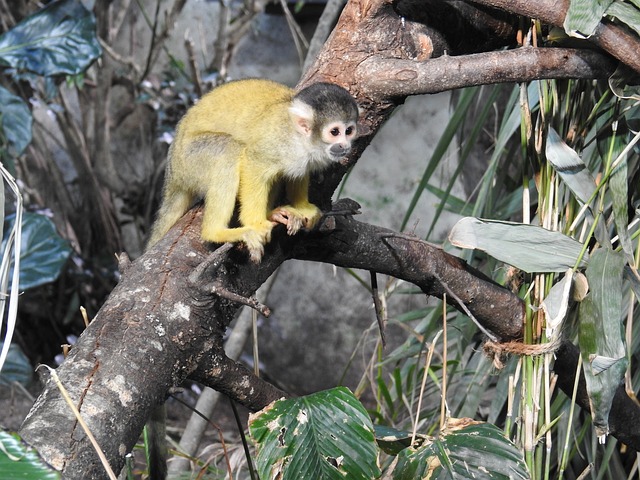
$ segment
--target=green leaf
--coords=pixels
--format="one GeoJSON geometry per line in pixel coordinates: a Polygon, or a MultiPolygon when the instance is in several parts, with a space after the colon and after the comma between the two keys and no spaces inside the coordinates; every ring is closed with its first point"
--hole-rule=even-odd
{"type": "Polygon", "coordinates": [[[467,419],[449,419],[447,428],[437,437],[417,448],[407,448],[398,455],[398,462],[393,474],[393,480],[411,480],[425,478],[436,480],[489,479],[494,480],[529,479],[530,476],[521,453],[511,441],[505,437],[502,431],[495,426],[487,423],[477,422],[467,419]],[[452,422],[455,426],[451,427],[452,422]]]}
{"type": "MultiPolygon", "coordinates": [[[[452,229],[449,235],[449,240],[453,245],[461,248],[478,249],[486,252],[493,257],[501,261],[514,266],[528,273],[537,272],[564,272],[576,264],[583,246],[581,243],[559,232],[551,231],[538,226],[491,220],[483,220],[472,217],[464,217],[452,229]]],[[[585,254],[580,263],[580,267],[586,266],[587,258],[585,254]]]]}
{"type": "Polygon", "coordinates": [[[637,5],[635,6],[629,3],[620,1],[614,1],[606,11],[607,15],[614,17],[634,30],[640,36],[640,10],[637,5]]]}
{"type": "MultiPolygon", "coordinates": [[[[401,431],[391,427],[379,425],[375,425],[374,428],[376,440],[381,449],[385,452],[391,455],[396,455],[406,448],[411,446],[412,432],[401,431]]],[[[423,444],[426,441],[430,441],[430,437],[418,433],[416,436],[415,442],[418,446],[423,444]]]]}
{"type": "MultiPolygon", "coordinates": [[[[23,213],[22,248],[20,262],[20,290],[24,290],[48,283],[57,279],[64,264],[70,254],[71,249],[66,240],[62,239],[57,233],[53,222],[45,216],[28,212],[23,213]]],[[[8,225],[4,230],[9,232],[16,216],[12,215],[6,218],[8,225]]],[[[5,237],[3,244],[7,241],[5,237]]]]}
{"type": "Polygon", "coordinates": [[[263,410],[251,416],[249,422],[249,431],[258,448],[256,463],[260,478],[267,479],[291,480],[307,479],[320,480],[329,479],[342,480],[346,478],[353,480],[377,478],[380,474],[377,464],[377,446],[375,442],[372,423],[363,406],[347,388],[340,387],[303,397],[277,401],[263,410]]]}
{"type": "Polygon", "coordinates": [[[32,116],[28,107],[22,99],[0,86],[0,150],[6,149],[9,155],[13,157],[19,156],[25,149],[31,141],[32,135],[32,116]]]}
{"type": "MultiPolygon", "coordinates": [[[[28,359],[21,349],[17,344],[14,343],[10,345],[8,354],[0,373],[0,385],[9,385],[16,382],[26,386],[30,383],[33,377],[33,368],[28,359]]],[[[0,342],[0,351],[2,348],[4,342],[0,342]]]]}
{"type": "MultiPolygon", "coordinates": [[[[634,263],[633,246],[628,228],[628,204],[629,196],[627,180],[628,182],[628,175],[627,160],[626,154],[609,178],[609,184],[613,206],[613,215],[620,244],[630,264],[634,263]]],[[[615,160],[625,147],[624,138],[617,136],[610,140],[614,142],[612,157],[615,160]]]]}
{"type": "Polygon", "coordinates": [[[39,456],[35,449],[27,446],[23,443],[18,435],[9,433],[4,431],[0,431],[0,478],[7,479],[16,479],[20,478],[44,480],[55,480],[61,478],[60,474],[47,465],[39,456]]]}
{"type": "Polygon", "coordinates": [[[547,159],[579,201],[584,204],[588,203],[591,196],[594,192],[596,188],[595,180],[578,154],[564,142],[562,140],[553,128],[549,128],[546,144],[546,155],[547,159]]]}
{"type": "Polygon", "coordinates": [[[583,38],[591,36],[600,22],[605,12],[613,0],[571,0],[569,3],[569,8],[565,17],[564,24],[564,29],[569,35],[583,38]]]}
{"type": "Polygon", "coordinates": [[[579,343],[584,366],[584,372],[590,401],[592,418],[599,440],[603,443],[608,431],[608,417],[614,395],[624,376],[627,365],[622,318],[623,318],[623,274],[625,259],[623,253],[600,247],[592,256],[585,273],[589,284],[589,293],[579,305],[579,343]]]}
{"type": "Polygon", "coordinates": [[[64,74],[74,75],[82,72],[101,55],[101,49],[96,36],[95,16],[76,0],[61,0],[52,3],[24,20],[0,37],[0,63],[21,70],[25,70],[44,76],[64,74]]]}

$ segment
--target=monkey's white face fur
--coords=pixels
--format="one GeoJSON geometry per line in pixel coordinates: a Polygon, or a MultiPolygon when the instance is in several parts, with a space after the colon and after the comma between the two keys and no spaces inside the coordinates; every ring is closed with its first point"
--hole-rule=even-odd
{"type": "Polygon", "coordinates": [[[341,121],[336,121],[329,123],[322,128],[321,133],[321,139],[326,145],[325,149],[327,157],[335,161],[339,160],[345,156],[350,152],[352,141],[356,138],[357,132],[357,128],[355,122],[350,122],[346,123],[341,121]]]}
{"type": "Polygon", "coordinates": [[[309,162],[312,169],[324,167],[331,162],[338,161],[350,152],[352,143],[357,136],[357,118],[320,118],[313,108],[301,100],[295,99],[289,109],[294,125],[295,130],[303,136],[307,145],[307,150],[310,155],[309,162]]]}

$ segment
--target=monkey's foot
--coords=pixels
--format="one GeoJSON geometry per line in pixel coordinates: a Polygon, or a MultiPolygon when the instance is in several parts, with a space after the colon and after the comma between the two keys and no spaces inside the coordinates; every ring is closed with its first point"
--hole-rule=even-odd
{"type": "Polygon", "coordinates": [[[256,263],[259,263],[264,253],[264,245],[270,241],[271,237],[271,229],[273,225],[270,223],[269,229],[255,229],[249,228],[242,234],[242,242],[244,242],[249,252],[251,260],[256,263]]]}
{"type": "Polygon", "coordinates": [[[295,207],[288,205],[275,208],[271,213],[269,217],[270,220],[286,225],[288,235],[294,235],[303,227],[308,230],[314,227],[323,214],[314,204],[309,204],[301,207],[295,207]]]}
{"type": "Polygon", "coordinates": [[[232,243],[243,242],[246,246],[249,252],[252,262],[259,263],[264,253],[264,245],[270,241],[271,237],[271,231],[275,224],[274,222],[265,219],[264,221],[260,221],[254,222],[247,226],[235,228],[208,228],[204,224],[201,234],[202,240],[214,243],[232,243]]]}

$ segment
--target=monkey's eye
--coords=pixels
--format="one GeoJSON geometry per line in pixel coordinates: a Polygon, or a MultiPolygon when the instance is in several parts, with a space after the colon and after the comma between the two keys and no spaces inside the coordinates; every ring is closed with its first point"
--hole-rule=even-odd
{"type": "Polygon", "coordinates": [[[330,130],[330,134],[335,137],[339,136],[340,134],[340,129],[337,127],[335,127],[330,130]]]}
{"type": "Polygon", "coordinates": [[[350,126],[348,127],[347,128],[345,132],[347,136],[350,136],[354,131],[354,127],[350,126]]]}

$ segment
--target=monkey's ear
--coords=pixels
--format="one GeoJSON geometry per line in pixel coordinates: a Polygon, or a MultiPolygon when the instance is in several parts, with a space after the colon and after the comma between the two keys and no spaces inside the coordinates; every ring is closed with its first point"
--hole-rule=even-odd
{"type": "Polygon", "coordinates": [[[299,99],[294,99],[289,108],[289,112],[295,128],[298,132],[305,136],[310,136],[313,128],[314,114],[313,109],[311,106],[299,99]]]}

